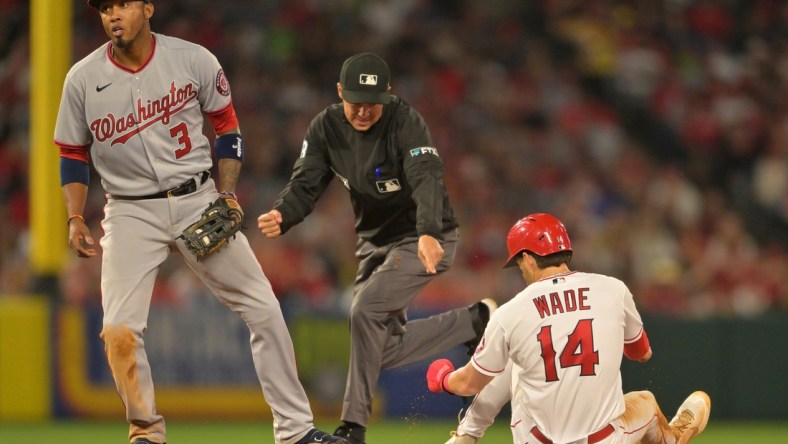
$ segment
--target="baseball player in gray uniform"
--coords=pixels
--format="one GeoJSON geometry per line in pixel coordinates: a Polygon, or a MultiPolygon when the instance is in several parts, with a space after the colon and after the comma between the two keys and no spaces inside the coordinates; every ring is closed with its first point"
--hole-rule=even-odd
{"type": "Polygon", "coordinates": [[[165,420],[156,410],[153,382],[143,340],[155,278],[160,265],[171,252],[178,252],[220,301],[242,317],[250,329],[253,360],[266,401],[272,409],[275,443],[347,443],[315,428],[307,396],[298,379],[292,343],[279,304],[244,235],[240,233],[223,248],[199,261],[177,239],[185,227],[199,218],[204,209],[219,197],[232,199],[243,158],[243,142],[232,102],[228,80],[215,56],[197,44],[151,32],[150,21],[155,9],[150,0],[87,0],[97,10],[110,40],[73,66],[66,76],[55,131],[55,142],[60,148],[61,183],[68,212],[69,245],[80,258],[97,256],[92,235],[82,216],[89,182],[89,156],[100,176],[107,199],[100,243],[103,250],[101,288],[104,317],[101,335],[108,362],[130,424],[129,441],[138,444],[166,442],[165,420]],[[208,174],[214,163],[209,140],[203,135],[204,111],[217,134],[214,145],[218,176],[215,182],[208,174]]]}

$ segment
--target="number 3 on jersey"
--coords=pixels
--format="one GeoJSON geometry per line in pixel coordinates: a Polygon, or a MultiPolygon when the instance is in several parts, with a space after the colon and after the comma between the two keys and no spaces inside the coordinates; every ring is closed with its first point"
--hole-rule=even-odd
{"type": "MultiPolygon", "coordinates": [[[[592,323],[593,319],[583,319],[578,322],[574,330],[568,337],[567,343],[560,355],[559,360],[561,368],[576,366],[581,366],[580,376],[595,376],[595,367],[599,362],[598,351],[594,347],[592,323]]],[[[540,342],[545,369],[546,382],[559,381],[555,360],[556,354],[553,344],[551,325],[542,327],[536,338],[540,342]]]]}
{"type": "Polygon", "coordinates": [[[175,150],[175,158],[179,159],[190,152],[192,148],[191,141],[188,134],[188,129],[185,123],[183,122],[171,128],[170,129],[170,134],[172,138],[176,138],[177,141],[182,147],[175,150]]]}

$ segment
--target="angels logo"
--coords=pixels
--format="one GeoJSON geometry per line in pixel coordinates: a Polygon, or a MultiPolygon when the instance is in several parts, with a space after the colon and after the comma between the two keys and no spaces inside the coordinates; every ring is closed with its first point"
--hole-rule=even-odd
{"type": "Polygon", "coordinates": [[[160,121],[164,124],[169,124],[171,117],[182,109],[191,101],[197,98],[197,92],[191,82],[179,89],[172,81],[169,94],[155,100],[148,99],[144,104],[141,98],[137,100],[136,111],[124,116],[116,116],[111,113],[105,117],[94,120],[89,126],[94,135],[95,141],[102,142],[118,135],[110,144],[124,143],[132,137],[153,124],[160,121]]]}
{"type": "Polygon", "coordinates": [[[223,96],[230,96],[230,87],[229,82],[224,73],[223,69],[220,69],[217,74],[216,79],[216,88],[219,93],[223,96]]]}
{"type": "Polygon", "coordinates": [[[480,342],[475,351],[475,354],[479,353],[484,350],[486,344],[485,343],[485,337],[483,336],[480,342]]]}

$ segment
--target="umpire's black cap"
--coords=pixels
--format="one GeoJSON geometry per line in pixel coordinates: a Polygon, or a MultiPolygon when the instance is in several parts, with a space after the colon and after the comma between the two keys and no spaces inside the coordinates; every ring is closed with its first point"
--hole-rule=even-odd
{"type": "Polygon", "coordinates": [[[388,104],[391,99],[389,92],[390,72],[387,63],[377,55],[370,53],[362,53],[349,57],[342,65],[339,82],[342,88],[342,98],[349,103],[367,103],[388,104]]]}
{"type": "MultiPolygon", "coordinates": [[[[88,5],[94,7],[94,8],[98,8],[99,4],[102,1],[100,0],[87,0],[88,5]]],[[[152,0],[141,0],[144,1],[146,3],[152,3],[152,0]]]]}

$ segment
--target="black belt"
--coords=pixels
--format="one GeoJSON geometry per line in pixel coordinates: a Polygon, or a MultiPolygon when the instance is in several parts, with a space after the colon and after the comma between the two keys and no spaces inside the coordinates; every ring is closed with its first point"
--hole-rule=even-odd
{"type": "Polygon", "coordinates": [[[184,183],[174,188],[145,196],[124,196],[112,195],[112,198],[123,200],[140,200],[164,198],[187,195],[196,191],[198,187],[206,182],[210,175],[209,171],[200,172],[199,181],[199,185],[196,179],[191,179],[184,183]]]}

